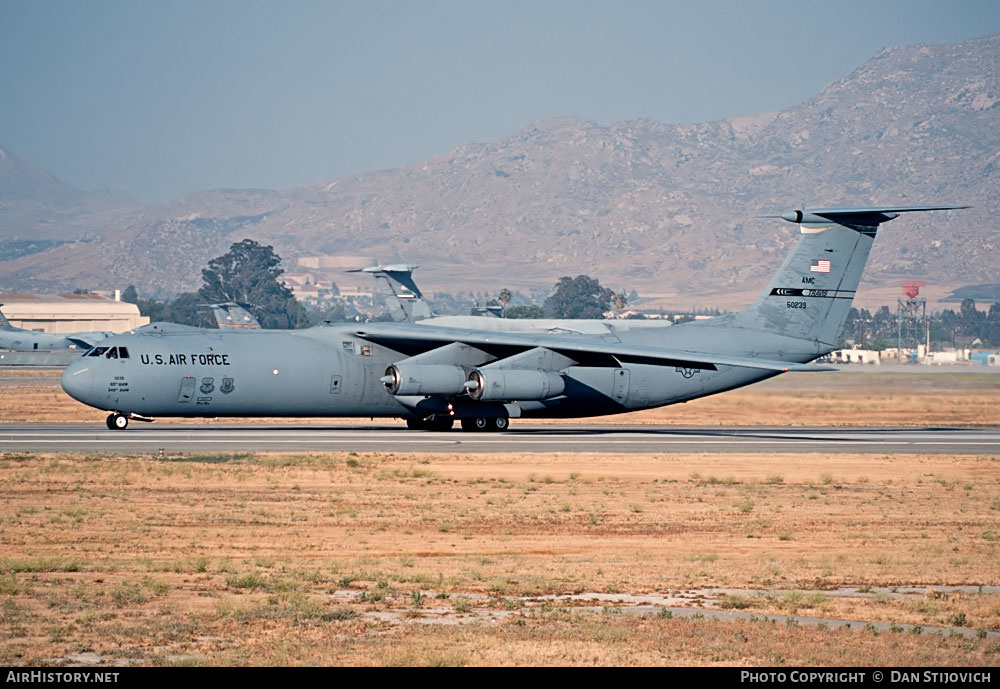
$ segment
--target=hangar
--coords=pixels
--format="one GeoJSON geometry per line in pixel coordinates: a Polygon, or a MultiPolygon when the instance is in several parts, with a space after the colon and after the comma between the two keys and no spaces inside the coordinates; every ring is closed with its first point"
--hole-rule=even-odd
{"type": "Polygon", "coordinates": [[[67,333],[101,331],[124,332],[149,323],[149,317],[140,316],[137,305],[93,294],[59,294],[55,295],[35,294],[0,294],[0,309],[11,325],[16,328],[49,333],[67,333]]]}

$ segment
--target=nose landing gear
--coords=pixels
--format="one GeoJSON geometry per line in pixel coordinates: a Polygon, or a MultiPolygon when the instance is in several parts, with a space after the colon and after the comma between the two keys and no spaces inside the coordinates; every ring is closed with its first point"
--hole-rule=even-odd
{"type": "Polygon", "coordinates": [[[127,428],[129,421],[128,416],[120,413],[115,412],[108,416],[106,422],[107,427],[112,430],[123,430],[127,428]]]}
{"type": "Polygon", "coordinates": [[[154,421],[154,418],[134,413],[111,412],[106,420],[106,424],[109,429],[114,430],[123,430],[127,428],[130,420],[135,420],[150,423],[154,421]]]}

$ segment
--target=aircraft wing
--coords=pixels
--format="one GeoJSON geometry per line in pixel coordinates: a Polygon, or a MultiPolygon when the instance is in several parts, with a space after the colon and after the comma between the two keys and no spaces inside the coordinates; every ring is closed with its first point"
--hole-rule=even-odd
{"type": "Polygon", "coordinates": [[[681,367],[716,371],[718,366],[733,366],[782,372],[797,371],[832,371],[837,369],[817,365],[761,359],[731,355],[643,346],[604,341],[595,337],[563,337],[546,334],[485,332],[474,330],[428,326],[413,327],[386,323],[373,323],[355,333],[358,337],[410,354],[419,353],[454,343],[466,344],[494,354],[501,358],[536,348],[548,349],[589,365],[615,365],[619,362],[681,367]]]}
{"type": "Polygon", "coordinates": [[[182,333],[186,332],[191,333],[204,333],[206,329],[177,323],[156,321],[134,329],[128,332],[133,333],[152,333],[163,334],[182,333]]]}

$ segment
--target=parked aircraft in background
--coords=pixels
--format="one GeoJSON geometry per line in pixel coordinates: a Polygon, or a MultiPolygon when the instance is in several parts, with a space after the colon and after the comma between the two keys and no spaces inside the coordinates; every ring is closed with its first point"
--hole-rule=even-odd
{"type": "Polygon", "coordinates": [[[330,324],[302,330],[191,331],[115,335],[70,365],[61,378],[64,389],[78,401],[109,412],[108,427],[125,429],[130,419],[151,420],[155,416],[211,417],[230,416],[402,417],[412,429],[446,430],[458,419],[465,430],[503,430],[516,417],[579,417],[618,413],[673,404],[740,387],[789,371],[830,370],[807,363],[835,349],[879,226],[906,212],[954,209],[958,206],[904,206],[894,207],[796,210],[779,217],[800,225],[799,240],[758,299],[742,312],[676,325],[625,326],[596,333],[526,332],[500,331],[478,326],[507,319],[477,318],[476,326],[398,323],[330,324]]]}
{"type": "MultiPolygon", "coordinates": [[[[24,352],[31,351],[53,351],[71,349],[78,349],[82,352],[90,349],[115,333],[108,331],[78,332],[64,334],[39,332],[17,328],[11,325],[6,317],[0,311],[0,349],[24,352]]],[[[216,304],[205,305],[212,309],[220,329],[260,329],[259,323],[247,310],[248,305],[231,302],[216,304]]],[[[204,332],[206,329],[172,323],[156,322],[136,329],[131,332],[204,332]]]]}
{"type": "Polygon", "coordinates": [[[0,311],[0,349],[19,351],[52,351],[70,349],[80,349],[81,351],[89,349],[112,334],[108,332],[80,332],[63,334],[39,332],[17,328],[11,325],[6,317],[0,311]]]}
{"type": "Polygon", "coordinates": [[[345,271],[349,272],[367,272],[376,280],[376,291],[381,294],[392,321],[399,322],[415,322],[432,316],[431,310],[412,278],[412,272],[419,266],[411,265],[391,265],[387,266],[375,266],[345,271]]]}
{"type": "Polygon", "coordinates": [[[217,324],[220,329],[229,328],[260,329],[260,324],[257,320],[249,311],[252,305],[235,302],[225,302],[216,304],[206,304],[206,308],[211,308],[217,324]]]}
{"type": "Polygon", "coordinates": [[[417,266],[398,265],[386,267],[376,266],[347,272],[370,272],[377,279],[377,290],[382,296],[393,321],[437,326],[480,329],[502,332],[535,332],[540,333],[610,335],[627,330],[654,327],[664,328],[669,322],[657,321],[610,319],[505,319],[502,306],[473,307],[471,315],[435,315],[412,278],[412,272],[417,266]]]}

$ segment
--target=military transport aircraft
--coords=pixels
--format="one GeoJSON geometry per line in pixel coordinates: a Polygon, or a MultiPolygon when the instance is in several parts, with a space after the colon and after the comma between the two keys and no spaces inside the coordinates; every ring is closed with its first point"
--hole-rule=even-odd
{"type": "Polygon", "coordinates": [[[113,334],[109,332],[87,332],[67,333],[63,334],[38,332],[17,328],[11,325],[6,317],[0,311],[0,349],[19,351],[50,351],[79,348],[83,352],[113,334]]]}
{"type": "Polygon", "coordinates": [[[412,429],[447,430],[457,418],[465,430],[506,430],[510,418],[591,416],[639,410],[690,400],[767,379],[782,372],[830,370],[806,363],[834,350],[879,226],[906,212],[956,209],[960,206],[904,206],[797,210],[778,216],[799,225],[802,235],[760,297],[744,311],[702,321],[593,335],[528,332],[500,332],[479,328],[401,323],[330,324],[302,330],[190,331],[137,332],[113,336],[69,366],[61,378],[64,390],[80,402],[109,412],[108,428],[124,429],[131,419],[150,421],[155,417],[369,416],[404,418],[412,429]]]}
{"type": "Polygon", "coordinates": [[[525,319],[505,319],[501,306],[473,307],[471,315],[435,315],[412,278],[412,272],[419,266],[403,265],[388,266],[373,266],[346,272],[369,272],[375,277],[378,291],[383,297],[384,302],[393,321],[419,324],[423,326],[438,326],[507,332],[528,332],[562,334],[585,334],[607,336],[615,336],[620,332],[632,329],[655,327],[662,328],[671,323],[662,321],[607,319],[563,319],[547,318],[525,319]]]}

